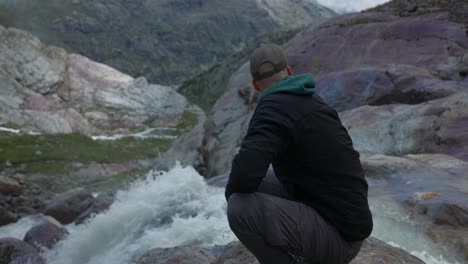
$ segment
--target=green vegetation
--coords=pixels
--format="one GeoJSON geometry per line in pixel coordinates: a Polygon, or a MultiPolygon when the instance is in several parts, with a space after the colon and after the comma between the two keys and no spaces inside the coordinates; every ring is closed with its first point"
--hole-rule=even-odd
{"type": "Polygon", "coordinates": [[[378,19],[366,18],[355,18],[357,19],[353,19],[345,21],[341,23],[336,24],[336,26],[340,26],[341,27],[358,25],[375,23],[382,22],[382,21],[378,19]]]}
{"type": "Polygon", "coordinates": [[[6,169],[6,160],[10,162],[12,167],[20,172],[29,173],[62,173],[70,170],[70,164],[73,162],[79,162],[85,164],[92,162],[103,163],[116,163],[142,159],[152,159],[158,156],[159,153],[168,149],[172,140],[151,138],[145,139],[140,139],[128,137],[117,140],[101,141],[95,141],[90,138],[83,135],[77,134],[42,135],[38,136],[28,135],[13,135],[6,133],[0,133],[0,170],[6,169]]]}
{"type": "MultiPolygon", "coordinates": [[[[262,34],[289,27],[278,24],[265,10],[258,7],[255,1],[221,0],[190,1],[186,0],[130,1],[123,0],[102,1],[23,0],[0,0],[0,25],[19,28],[29,31],[46,43],[66,48],[70,52],[78,53],[112,66],[133,76],[145,76],[151,83],[168,84],[180,84],[219,63],[230,55],[243,47],[243,42],[249,41],[262,34]]],[[[302,5],[298,4],[296,8],[301,9],[311,15],[310,22],[320,19],[329,14],[312,4],[302,5]]]]}
{"type": "Polygon", "coordinates": [[[198,118],[196,114],[187,110],[182,113],[181,118],[176,128],[179,129],[184,130],[188,130],[198,124],[198,118]]]}
{"type": "Polygon", "coordinates": [[[3,125],[0,125],[3,127],[13,129],[19,129],[22,127],[14,123],[10,122],[9,122],[3,125]]]}

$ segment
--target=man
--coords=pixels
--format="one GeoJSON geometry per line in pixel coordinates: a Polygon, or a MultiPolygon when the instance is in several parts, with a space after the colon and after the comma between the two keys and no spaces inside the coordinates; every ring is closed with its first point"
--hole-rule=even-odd
{"type": "Polygon", "coordinates": [[[348,263],[358,254],[363,240],[370,235],[373,225],[367,199],[367,185],[359,159],[359,153],[353,149],[352,141],[335,111],[321,100],[315,93],[313,77],[308,74],[293,77],[291,70],[280,47],[276,45],[263,45],[255,50],[250,59],[250,67],[254,88],[262,94],[239,152],[233,160],[231,173],[226,187],[227,211],[230,227],[239,239],[257,258],[263,264],[303,263],[337,264],[348,263]],[[267,171],[271,163],[273,170],[267,171]]]}

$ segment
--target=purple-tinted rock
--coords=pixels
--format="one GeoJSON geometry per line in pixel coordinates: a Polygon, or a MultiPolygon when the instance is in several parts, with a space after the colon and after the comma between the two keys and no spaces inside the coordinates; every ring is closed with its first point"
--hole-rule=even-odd
{"type": "Polygon", "coordinates": [[[66,224],[72,223],[78,216],[86,210],[92,205],[94,201],[94,197],[88,192],[81,188],[76,188],[60,194],[55,197],[47,206],[45,210],[45,214],[53,217],[61,223],[66,224]]]}
{"type": "Polygon", "coordinates": [[[25,261],[32,261],[31,264],[35,264],[44,263],[42,259],[37,255],[37,250],[26,242],[13,238],[2,238],[0,241],[0,264],[6,264],[17,263],[15,264],[24,263],[29,263],[25,261]]]}
{"type": "Polygon", "coordinates": [[[412,104],[416,104],[447,96],[467,87],[462,82],[441,80],[433,77],[426,70],[419,68],[401,65],[402,66],[376,67],[368,67],[330,73],[320,78],[317,82],[317,91],[322,98],[332,107],[338,111],[342,111],[355,108],[364,105],[378,105],[398,103],[412,104]]]}
{"type": "MultiPolygon", "coordinates": [[[[468,59],[468,39],[464,25],[449,21],[447,13],[438,13],[405,18],[383,13],[356,13],[332,18],[317,27],[313,27],[299,34],[285,45],[285,52],[294,74],[311,73],[317,81],[317,91],[330,105],[338,110],[350,109],[369,104],[376,105],[403,103],[413,105],[444,97],[466,89],[467,85],[468,59]]],[[[248,62],[232,75],[225,93],[214,106],[206,123],[206,129],[201,152],[206,168],[206,175],[210,177],[222,174],[229,170],[233,156],[235,155],[246,132],[249,120],[256,105],[258,97],[251,87],[248,62]]],[[[424,139],[430,141],[427,145],[433,145],[434,138],[429,135],[424,139]]],[[[432,152],[447,153],[436,148],[432,152]]],[[[421,145],[427,144],[421,139],[421,145]]]]}
{"type": "Polygon", "coordinates": [[[168,248],[159,248],[153,249],[145,253],[140,259],[137,263],[140,264],[202,264],[211,263],[215,258],[209,250],[201,248],[190,246],[180,246],[182,247],[168,248]]]}
{"type": "MultiPolygon", "coordinates": [[[[418,258],[411,255],[403,250],[391,246],[375,238],[372,237],[363,242],[359,255],[350,263],[355,264],[365,264],[388,263],[424,264],[425,263],[418,258]]],[[[214,264],[257,264],[259,263],[253,255],[240,243],[239,243],[233,247],[212,263],[214,264]]]]}
{"type": "Polygon", "coordinates": [[[0,205],[0,226],[5,225],[16,222],[18,219],[18,215],[12,212],[6,208],[4,206],[0,205]]]}
{"type": "Polygon", "coordinates": [[[352,137],[355,148],[363,153],[376,153],[399,156],[408,154],[427,153],[443,153],[467,161],[468,157],[468,115],[468,93],[460,92],[452,96],[416,105],[402,105],[366,106],[340,113],[340,118],[352,137]]]}
{"type": "Polygon", "coordinates": [[[10,177],[0,175],[0,194],[17,196],[21,194],[23,190],[23,188],[17,181],[10,177]]]}
{"type": "Polygon", "coordinates": [[[45,248],[50,249],[58,242],[63,239],[68,235],[68,231],[64,228],[56,225],[47,221],[32,228],[27,232],[23,240],[33,246],[38,250],[45,248]]]}
{"type": "Polygon", "coordinates": [[[365,240],[358,255],[350,264],[361,264],[394,263],[419,264],[424,264],[425,262],[401,249],[393,247],[375,238],[372,237],[365,240]]]}
{"type": "Polygon", "coordinates": [[[299,34],[286,44],[285,50],[289,58],[289,63],[297,73],[305,73],[310,72],[319,78],[332,72],[342,71],[367,66],[391,66],[398,67],[406,65],[426,69],[439,79],[463,80],[460,74],[468,66],[460,62],[468,47],[468,37],[465,32],[464,25],[449,21],[447,13],[438,13],[420,16],[403,18],[379,13],[357,13],[329,19],[321,25],[309,29],[299,34]]]}
{"type": "Polygon", "coordinates": [[[77,224],[81,224],[87,219],[92,216],[103,212],[109,209],[109,208],[113,203],[115,199],[115,193],[110,191],[111,192],[106,192],[101,194],[96,198],[91,206],[77,217],[75,221],[77,224]]]}

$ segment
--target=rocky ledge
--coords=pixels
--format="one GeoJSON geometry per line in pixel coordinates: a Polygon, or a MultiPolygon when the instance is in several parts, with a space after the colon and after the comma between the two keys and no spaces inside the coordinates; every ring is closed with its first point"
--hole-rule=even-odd
{"type": "Polygon", "coordinates": [[[174,127],[178,125],[185,111],[198,115],[202,113],[197,107],[189,105],[186,99],[170,87],[149,84],[144,77],[135,79],[108,66],[94,62],[80,55],[67,53],[64,49],[45,45],[29,33],[11,28],[0,27],[0,78],[2,85],[0,92],[0,125],[13,125],[21,128],[43,133],[68,133],[75,132],[88,135],[119,128],[131,128],[148,126],[153,127],[174,127]]]}
{"type": "MultiPolygon", "coordinates": [[[[253,255],[239,242],[234,242],[223,247],[221,251],[217,250],[202,248],[191,246],[182,246],[174,248],[157,248],[149,251],[142,256],[137,264],[167,264],[171,263],[186,264],[206,264],[210,263],[215,264],[257,264],[259,263],[253,255]]],[[[369,238],[364,243],[359,254],[351,263],[356,264],[395,263],[418,264],[424,264],[424,262],[402,250],[388,245],[377,239],[373,238],[369,238]]]]}

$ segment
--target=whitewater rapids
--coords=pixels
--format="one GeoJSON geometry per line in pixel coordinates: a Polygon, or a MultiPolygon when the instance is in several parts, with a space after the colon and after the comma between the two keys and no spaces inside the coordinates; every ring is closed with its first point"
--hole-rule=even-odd
{"type": "MultiPolygon", "coordinates": [[[[43,254],[49,264],[119,264],[136,263],[145,252],[156,247],[172,247],[182,245],[199,245],[203,246],[224,245],[236,239],[229,228],[226,215],[226,204],[224,196],[224,189],[207,185],[204,179],[191,167],[184,168],[178,165],[168,172],[161,172],[151,171],[147,174],[146,179],[134,182],[128,190],[118,192],[114,203],[107,212],[98,215],[79,226],[72,224],[65,227],[71,233],[66,239],[60,242],[51,250],[43,254]]],[[[395,246],[399,246],[424,260],[427,264],[450,264],[443,257],[439,257],[433,246],[428,240],[414,232],[413,236],[407,237],[412,231],[397,232],[402,228],[397,224],[387,222],[383,219],[375,218],[375,229],[373,235],[395,246]],[[423,247],[412,247],[412,245],[426,245],[423,247]],[[395,235],[403,232],[406,236],[395,235]],[[426,252],[435,253],[436,257],[432,255],[426,252]]],[[[30,216],[22,219],[16,223],[0,227],[0,237],[14,237],[22,239],[27,230],[39,222],[41,217],[30,216]]]]}

